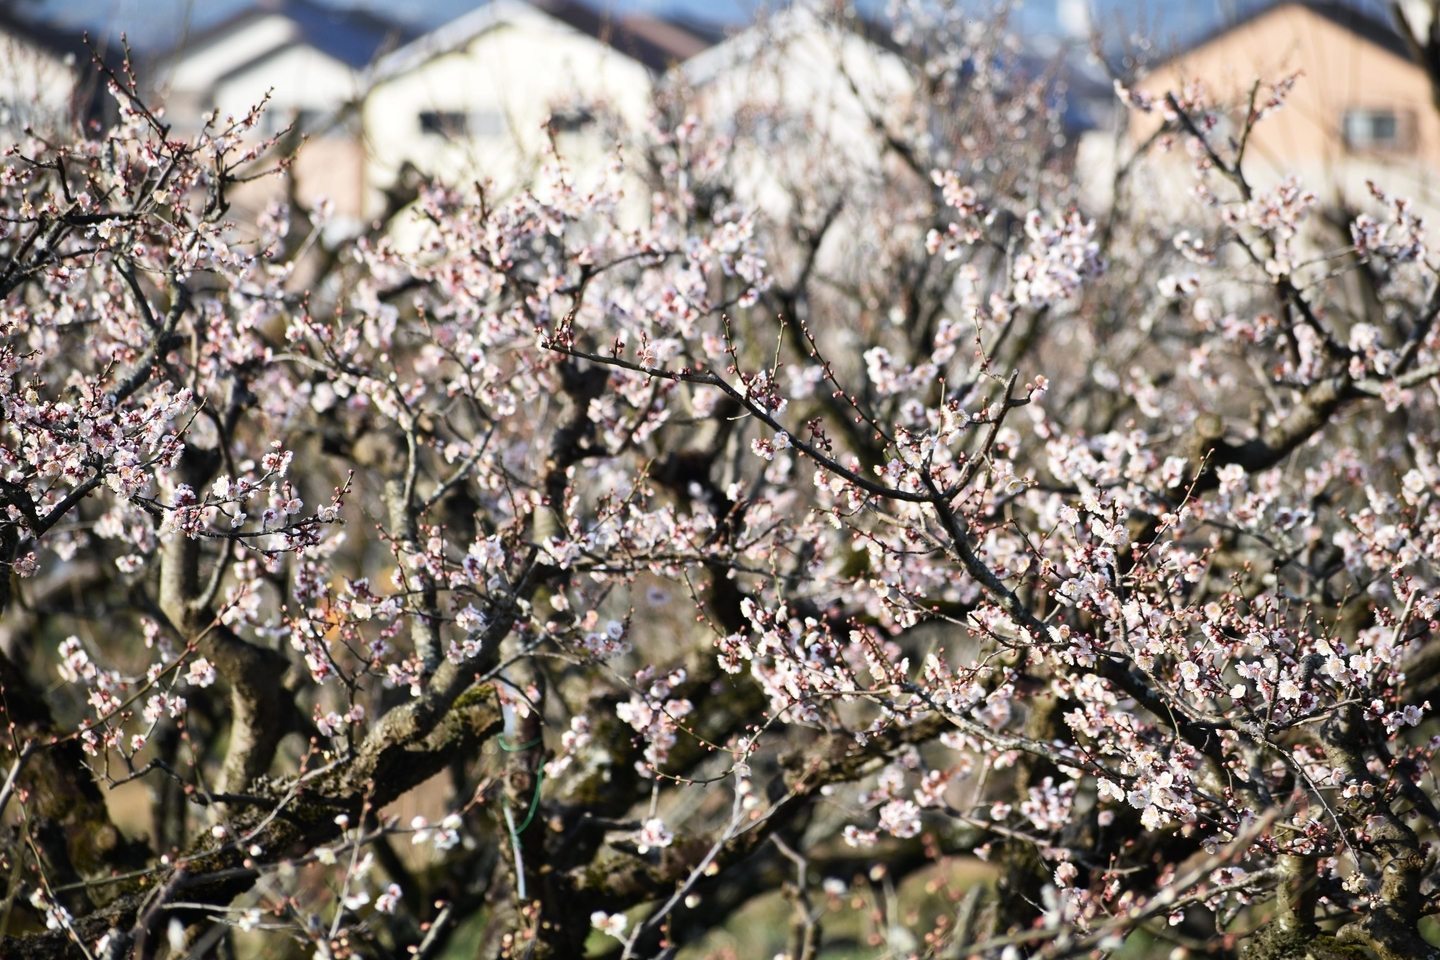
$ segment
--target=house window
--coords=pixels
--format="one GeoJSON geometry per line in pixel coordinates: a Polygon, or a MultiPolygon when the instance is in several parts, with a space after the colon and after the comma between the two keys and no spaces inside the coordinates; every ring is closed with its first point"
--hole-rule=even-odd
{"type": "Polygon", "coordinates": [[[582,108],[572,108],[574,109],[558,110],[551,115],[551,122],[555,131],[562,133],[571,133],[581,131],[595,121],[594,115],[589,110],[582,108]]]}
{"type": "Polygon", "coordinates": [[[1343,121],[1343,132],[1346,145],[1352,149],[1371,150],[1396,150],[1405,147],[1405,126],[1400,115],[1393,109],[1351,109],[1346,111],[1343,121]]]}
{"type": "Polygon", "coordinates": [[[470,114],[471,128],[476,137],[495,137],[504,134],[507,128],[505,115],[501,112],[496,110],[482,110],[470,114]]]}
{"type": "Polygon", "coordinates": [[[453,138],[468,136],[469,128],[467,113],[456,111],[424,111],[419,114],[420,125],[422,133],[453,138]]]}

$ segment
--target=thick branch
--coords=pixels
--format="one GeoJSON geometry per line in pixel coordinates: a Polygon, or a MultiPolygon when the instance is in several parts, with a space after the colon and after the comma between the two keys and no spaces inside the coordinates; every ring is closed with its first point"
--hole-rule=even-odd
{"type": "MultiPolygon", "coordinates": [[[[113,927],[143,933],[143,922],[159,904],[175,899],[221,906],[249,888],[267,867],[337,838],[342,830],[334,815],[343,810],[355,822],[367,803],[372,809],[382,807],[439,772],[458,757],[472,755],[501,729],[501,711],[492,687],[482,687],[458,697],[447,711],[435,718],[424,736],[397,739],[373,734],[353,758],[294,781],[256,784],[255,792],[275,798],[270,806],[250,806],[226,822],[229,841],[207,849],[193,851],[100,909],[74,920],[75,933],[91,945],[113,927]],[[250,845],[258,845],[264,854],[250,855],[250,845]]],[[[65,930],[0,940],[0,956],[10,960],[79,960],[84,956],[65,930]]]]}

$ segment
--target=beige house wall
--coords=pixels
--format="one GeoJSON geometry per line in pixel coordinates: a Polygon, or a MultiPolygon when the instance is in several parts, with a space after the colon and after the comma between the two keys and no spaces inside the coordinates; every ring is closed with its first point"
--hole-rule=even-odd
{"type": "MultiPolygon", "coordinates": [[[[1299,76],[1283,108],[1261,120],[1252,134],[1245,156],[1245,170],[1256,186],[1268,186],[1293,173],[1324,199],[1363,205],[1367,199],[1366,179],[1374,179],[1391,192],[1408,195],[1423,207],[1440,210],[1440,115],[1431,102],[1428,80],[1420,67],[1299,4],[1287,3],[1254,18],[1174,59],[1136,83],[1137,89],[1157,98],[1201,80],[1211,100],[1232,108],[1228,126],[1215,131],[1221,145],[1237,132],[1254,81],[1273,82],[1298,72],[1299,76]],[[1402,144],[1398,149],[1355,149],[1346,143],[1343,126],[1346,111],[1354,109],[1392,109],[1400,120],[1402,144]]],[[[1134,151],[1162,122],[1157,113],[1132,113],[1127,148],[1134,151]]]]}
{"type": "MultiPolygon", "coordinates": [[[[365,149],[358,137],[346,134],[313,137],[298,145],[293,162],[283,175],[264,176],[232,187],[227,195],[241,221],[251,221],[272,202],[284,203],[292,193],[302,206],[312,210],[323,199],[333,204],[329,228],[341,235],[354,235],[365,227],[363,216],[365,149]]],[[[283,154],[278,152],[262,162],[264,170],[273,167],[283,154]]]]}

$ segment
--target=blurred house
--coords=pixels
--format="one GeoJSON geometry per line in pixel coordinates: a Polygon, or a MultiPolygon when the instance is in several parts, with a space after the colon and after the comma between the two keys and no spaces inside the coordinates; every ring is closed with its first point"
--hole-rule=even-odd
{"type": "Polygon", "coordinates": [[[609,152],[619,135],[642,128],[651,109],[653,84],[661,72],[703,51],[712,41],[695,31],[645,14],[603,15],[575,0],[493,0],[396,50],[377,65],[363,108],[372,206],[407,165],[442,180],[457,182],[478,178],[492,180],[501,191],[526,181],[541,157],[547,136],[545,121],[550,117],[560,151],[573,165],[588,165],[609,152]]]}
{"type": "Polygon", "coordinates": [[[91,65],[94,56],[79,35],[53,29],[43,24],[25,21],[0,9],[0,134],[6,145],[21,137],[27,127],[43,134],[66,129],[75,121],[100,120],[104,111],[103,84],[91,65]]]}
{"type": "Polygon", "coordinates": [[[682,78],[691,87],[701,118],[723,133],[738,135],[732,169],[743,173],[739,186],[748,199],[779,215],[795,200],[792,186],[809,182],[851,183],[880,174],[886,151],[886,136],[877,118],[906,118],[915,95],[914,73],[883,29],[858,16],[842,20],[820,16],[799,4],[769,16],[685,63],[682,78]],[[785,150],[786,143],[804,142],[805,150],[785,150]],[[813,168],[818,159],[825,170],[813,168]]]}
{"type": "Polygon", "coordinates": [[[413,38],[403,27],[362,11],[336,9],[305,0],[261,0],[252,7],[213,26],[160,57],[153,67],[170,121],[179,135],[193,135],[213,116],[217,125],[246,116],[256,105],[267,102],[259,132],[271,136],[290,125],[307,139],[293,169],[294,187],[300,200],[310,205],[323,196],[334,202],[337,219],[358,224],[363,209],[365,160],[357,106],[369,85],[369,72],[378,60],[413,38]]]}
{"type": "MultiPolygon", "coordinates": [[[[1229,107],[1214,135],[1222,145],[1239,132],[1253,84],[1297,76],[1283,108],[1264,118],[1254,129],[1245,150],[1245,170],[1257,186],[1265,187],[1293,174],[1324,200],[1362,206],[1369,194],[1364,181],[1370,178],[1426,207],[1440,208],[1440,115],[1432,104],[1429,79],[1391,25],[1345,4],[1330,2],[1281,2],[1254,13],[1204,39],[1159,66],[1134,85],[1156,99],[1199,80],[1212,100],[1229,107]]],[[[1082,144],[1080,163],[1088,206],[1108,207],[1116,161],[1134,153],[1161,124],[1159,113],[1130,113],[1128,129],[1117,134],[1091,133],[1082,144]]],[[[1175,151],[1171,186],[1186,190],[1191,182],[1184,151],[1175,151]]],[[[1156,196],[1172,195],[1162,185],[1156,196]]]]}

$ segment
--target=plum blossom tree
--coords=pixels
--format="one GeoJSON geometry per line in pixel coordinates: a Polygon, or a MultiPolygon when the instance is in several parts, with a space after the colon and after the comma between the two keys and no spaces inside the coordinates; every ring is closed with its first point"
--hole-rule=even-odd
{"type": "Polygon", "coordinates": [[[1437,606],[1440,281],[1416,210],[1377,184],[1366,209],[1324,219],[1303,183],[1252,183],[1243,144],[1215,136],[1226,108],[1244,132],[1284,102],[1282,78],[1229,109],[1192,87],[1155,100],[1116,85],[1131,108],[1163,114],[1153,146],[1194,175],[1190,208],[1170,219],[1131,214],[1123,181],[1103,219],[1077,209],[1056,74],[1027,72],[1002,29],[917,3],[892,9],[889,48],[912,73],[915,97],[863,118],[880,162],[777,167],[789,204],[769,208],[729,160],[756,131],[803,155],[806,116],[705,117],[678,82],[658,99],[654,125],[601,170],[571,170],[553,149],[532,188],[512,195],[431,184],[353,243],[323,246],[324,210],[277,203],[242,220],[234,198],[286,168],[250,113],[177,142],[124,74],[110,76],[121,119],[96,137],[17,143],[0,172],[0,432],[4,633],[3,956],[22,958],[223,957],[258,939],[282,956],[673,957],[767,891],[793,905],[786,955],[813,959],[839,940],[877,956],[1044,958],[1110,955],[1133,936],[1217,955],[1414,958],[1435,953],[1421,932],[1436,903],[1437,606]],[[106,803],[144,784],[148,835],[126,836],[106,803]],[[422,785],[447,797],[443,816],[398,818],[392,804],[422,785]],[[895,885],[924,877],[928,900],[902,908],[895,885]],[[956,865],[995,864],[993,883],[962,883],[956,865]],[[388,229],[401,216],[421,225],[411,246],[388,229]]]}

